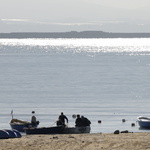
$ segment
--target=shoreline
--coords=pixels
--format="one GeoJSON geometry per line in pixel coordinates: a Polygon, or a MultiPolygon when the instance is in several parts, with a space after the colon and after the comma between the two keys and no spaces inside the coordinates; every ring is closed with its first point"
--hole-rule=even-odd
{"type": "Polygon", "coordinates": [[[10,150],[61,150],[81,150],[79,149],[86,150],[99,150],[103,149],[108,150],[125,150],[129,149],[134,150],[150,149],[150,140],[149,142],[150,137],[150,133],[146,132],[138,132],[134,133],[122,133],[118,134],[110,133],[101,133],[81,134],[71,134],[41,135],[24,135],[20,138],[6,139],[2,139],[0,140],[1,150],[9,149],[10,150]]]}
{"type": "Polygon", "coordinates": [[[72,31],[68,32],[16,32],[4,33],[0,33],[0,39],[5,38],[16,38],[20,39],[25,38],[150,38],[150,33],[139,32],[127,33],[107,32],[99,31],[79,31],[81,32],[75,31],[72,31]]]}

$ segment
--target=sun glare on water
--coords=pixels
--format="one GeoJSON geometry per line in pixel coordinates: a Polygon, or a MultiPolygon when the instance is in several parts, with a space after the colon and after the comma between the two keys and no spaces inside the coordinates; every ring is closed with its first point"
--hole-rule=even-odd
{"type": "Polygon", "coordinates": [[[61,39],[1,39],[0,43],[0,47],[5,46],[11,46],[20,47],[18,48],[26,47],[29,49],[34,47],[38,49],[41,49],[42,51],[49,52],[52,50],[62,51],[67,52],[79,52],[77,53],[84,52],[97,53],[101,52],[105,53],[112,52],[123,53],[121,52],[130,53],[149,53],[150,51],[150,43],[148,38],[135,38],[131,39],[127,38],[128,39],[123,38],[105,39],[63,39],[59,38],[61,39]]]}

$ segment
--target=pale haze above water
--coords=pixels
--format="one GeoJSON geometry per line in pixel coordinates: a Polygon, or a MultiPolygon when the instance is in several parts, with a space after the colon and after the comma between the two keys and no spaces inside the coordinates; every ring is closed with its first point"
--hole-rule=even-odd
{"type": "Polygon", "coordinates": [[[1,5],[0,6],[0,32],[55,32],[78,31],[85,31],[90,30],[110,32],[150,32],[149,28],[150,22],[149,17],[150,11],[149,6],[150,8],[150,1],[148,0],[98,0],[37,0],[39,1],[31,0],[12,0],[14,1],[8,0],[0,0],[1,5]]]}

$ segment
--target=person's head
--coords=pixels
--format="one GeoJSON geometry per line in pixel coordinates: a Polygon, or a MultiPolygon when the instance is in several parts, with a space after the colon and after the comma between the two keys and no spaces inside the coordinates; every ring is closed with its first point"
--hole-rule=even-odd
{"type": "Polygon", "coordinates": [[[63,112],[61,112],[61,115],[63,115],[63,112]]]}
{"type": "Polygon", "coordinates": [[[32,111],[32,114],[36,113],[34,112],[36,111],[32,111]]]}
{"type": "Polygon", "coordinates": [[[81,115],[77,114],[77,118],[80,118],[80,116],[81,115]]]}

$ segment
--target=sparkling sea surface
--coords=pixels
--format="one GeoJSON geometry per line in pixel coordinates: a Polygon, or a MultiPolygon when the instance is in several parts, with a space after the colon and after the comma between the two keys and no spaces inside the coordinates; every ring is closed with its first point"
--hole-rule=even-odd
{"type": "Polygon", "coordinates": [[[47,126],[53,126],[62,111],[69,118],[69,126],[74,126],[75,119],[71,117],[74,114],[79,114],[85,116],[92,122],[91,127],[91,133],[111,133],[117,130],[128,130],[131,132],[149,132],[149,130],[140,130],[136,120],[138,116],[143,116],[150,117],[150,38],[126,38],[118,38],[114,39],[0,39],[0,129],[10,129],[9,122],[11,118],[11,111],[13,110],[14,118],[30,121],[31,117],[31,111],[35,110],[37,119],[40,121],[40,127],[47,126]],[[98,124],[98,120],[102,120],[102,123],[98,124]],[[122,122],[122,118],[127,121],[122,122]],[[134,128],[130,125],[134,123],[134,128]]]}

